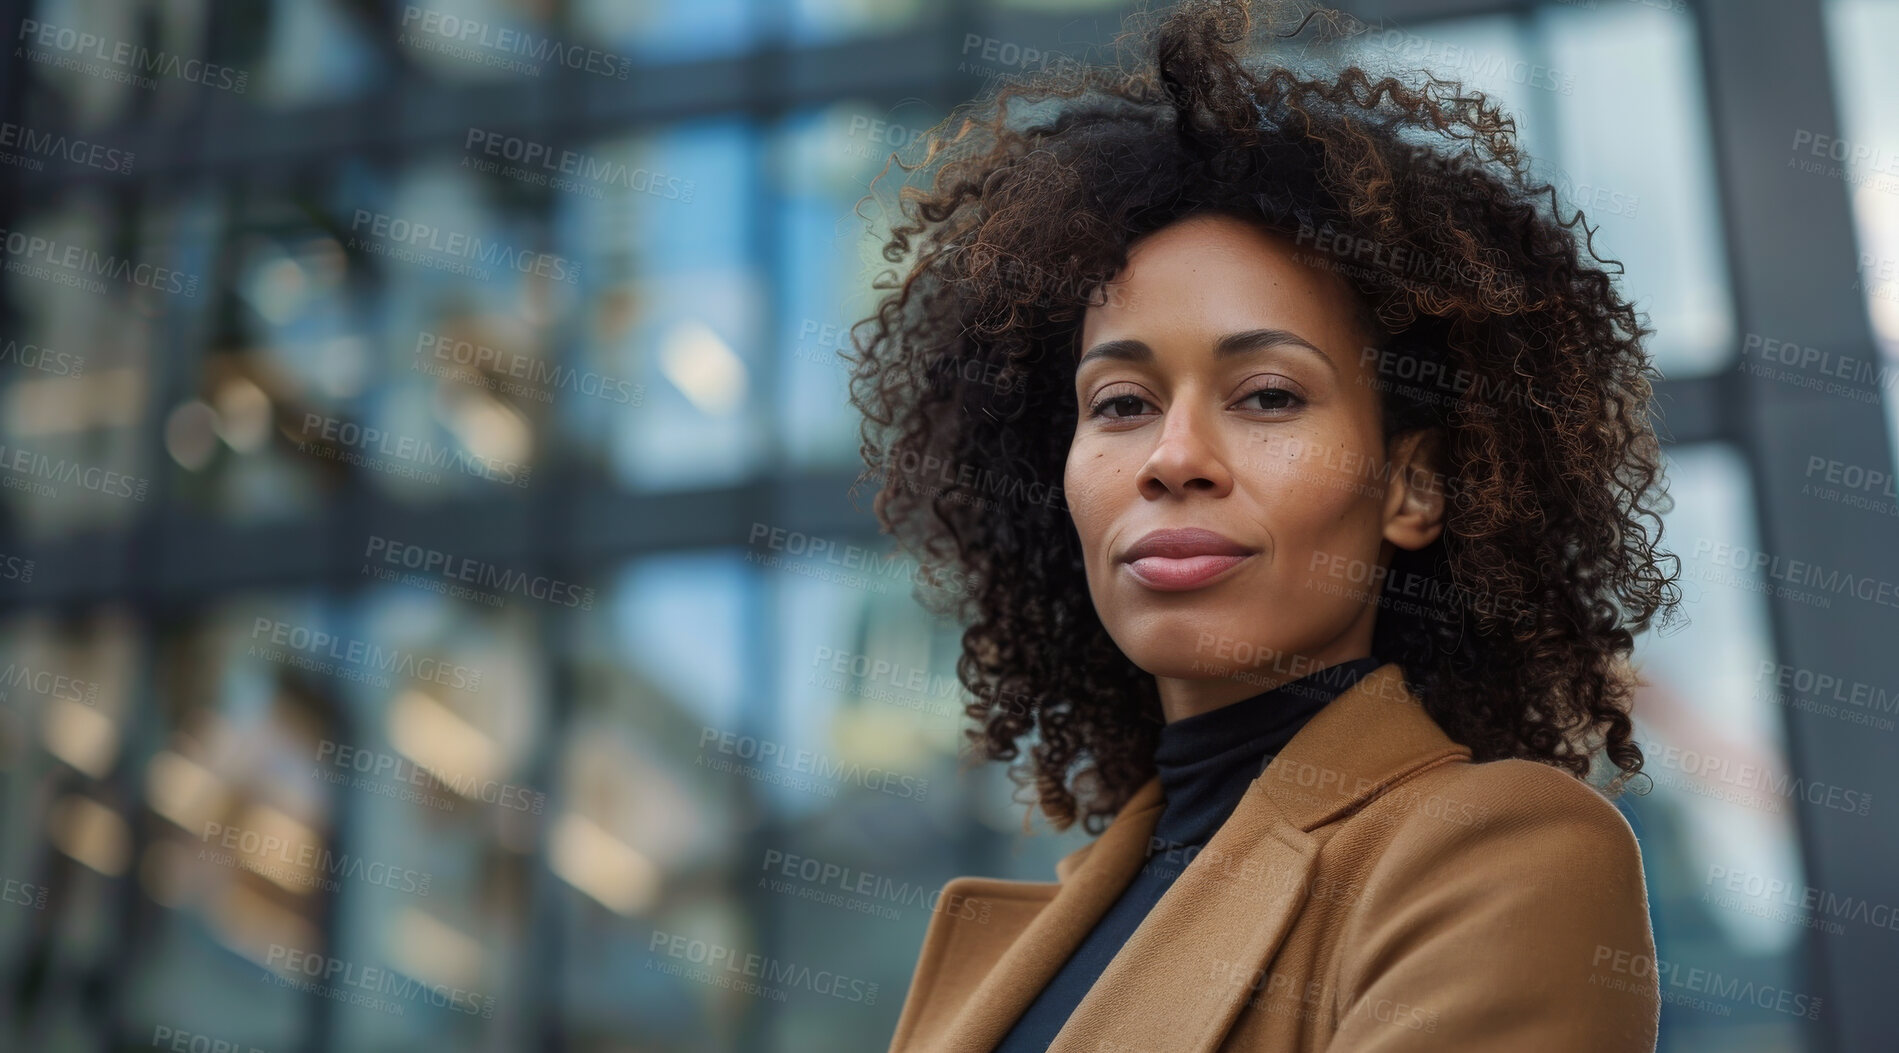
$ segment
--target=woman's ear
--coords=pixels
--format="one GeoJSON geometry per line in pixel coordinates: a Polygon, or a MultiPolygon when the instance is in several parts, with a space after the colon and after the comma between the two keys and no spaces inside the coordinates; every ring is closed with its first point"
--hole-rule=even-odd
{"type": "Polygon", "coordinates": [[[1435,541],[1442,534],[1450,479],[1444,468],[1444,434],[1440,427],[1426,427],[1406,432],[1393,438],[1388,447],[1388,486],[1384,508],[1384,539],[1405,550],[1420,550],[1435,541]]]}

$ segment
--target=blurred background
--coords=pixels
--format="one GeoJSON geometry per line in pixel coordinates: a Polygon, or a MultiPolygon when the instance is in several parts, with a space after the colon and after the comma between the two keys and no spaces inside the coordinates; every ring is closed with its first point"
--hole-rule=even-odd
{"type": "MultiPolygon", "coordinates": [[[[1133,7],[1094,0],[10,0],[0,115],[0,1049],[882,1051],[895,1025],[936,888],[958,873],[1041,880],[1086,834],[1026,833],[1002,766],[958,770],[957,627],[925,614],[850,487],[858,463],[841,361],[878,260],[855,206],[884,162],[997,76],[1090,56],[1133,7]],[[800,979],[747,991],[706,982],[706,955],[771,961],[800,979]]],[[[1640,728],[1653,790],[1619,802],[1643,842],[1663,984],[1662,1050],[1822,1052],[1899,1049],[1888,1005],[1899,964],[1898,510],[1893,479],[1899,332],[1899,1],[1392,0],[1343,5],[1369,26],[1349,44],[1371,63],[1442,71],[1506,102],[1542,172],[1587,216],[1652,323],[1674,501],[1663,542],[1682,558],[1685,619],[1640,641],[1640,728]]]]}

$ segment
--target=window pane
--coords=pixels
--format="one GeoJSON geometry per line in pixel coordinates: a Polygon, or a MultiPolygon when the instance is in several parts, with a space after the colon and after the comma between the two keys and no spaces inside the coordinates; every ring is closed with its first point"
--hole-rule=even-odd
{"type": "Polygon", "coordinates": [[[24,211],[9,233],[8,271],[4,289],[10,331],[0,335],[0,445],[5,445],[0,499],[23,539],[37,541],[84,528],[126,526],[148,506],[154,474],[162,470],[147,439],[154,353],[168,338],[168,325],[201,313],[206,287],[203,275],[187,270],[188,234],[175,228],[180,213],[159,205],[141,220],[102,195],[79,191],[24,211]]]}
{"type": "Polygon", "coordinates": [[[233,95],[249,89],[249,70],[217,62],[203,33],[209,11],[207,0],[133,0],[105,5],[84,0],[38,0],[10,31],[15,34],[11,56],[33,84],[28,94],[37,100],[27,112],[67,134],[103,128],[132,120],[174,121],[204,105],[208,93],[233,95]]]}
{"type": "Polygon", "coordinates": [[[894,32],[914,23],[925,8],[924,0],[790,0],[791,17],[791,39],[794,44],[810,45],[852,36],[894,32]]]}
{"type": "MultiPolygon", "coordinates": [[[[868,225],[879,218],[876,204],[857,205],[893,152],[909,158],[918,139],[942,116],[917,99],[886,108],[867,101],[854,100],[799,114],[788,121],[779,138],[774,172],[781,189],[778,280],[785,304],[782,329],[775,339],[780,380],[776,397],[786,451],[795,462],[856,467],[858,422],[838,408],[847,406],[850,367],[839,355],[852,349],[851,325],[875,307],[870,276],[884,267],[868,225]]],[[[881,199],[889,200],[891,183],[902,180],[902,170],[894,165],[879,188],[881,199]]]]}
{"type": "Polygon", "coordinates": [[[1352,40],[1356,51],[1371,65],[1429,69],[1483,91],[1516,117],[1521,143],[1535,163],[1534,174],[1556,186],[1565,213],[1579,208],[1596,231],[1596,254],[1625,266],[1621,286],[1657,331],[1648,344],[1662,373],[1672,376],[1717,372],[1733,358],[1734,333],[1693,24],[1686,14],[1631,3],[1594,6],[1542,6],[1525,18],[1491,17],[1426,24],[1418,29],[1374,26],[1352,40]],[[1641,122],[1624,119],[1632,111],[1643,114],[1641,122]]]}
{"type": "Polygon", "coordinates": [[[771,0],[701,0],[689,4],[662,0],[575,0],[572,16],[578,34],[618,53],[630,56],[643,65],[681,62],[740,54],[760,45],[760,4],[771,0]]]}
{"type": "Polygon", "coordinates": [[[133,968],[133,1003],[146,1035],[163,1026],[263,1048],[292,1048],[316,1019],[329,1019],[333,1040],[343,1048],[422,1047],[442,1035],[465,1047],[519,1029],[522,983],[533,790],[525,776],[541,717],[526,615],[478,614],[433,594],[393,587],[372,590],[358,603],[338,604],[315,594],[234,596],[178,637],[165,665],[168,692],[136,760],[149,838],[137,871],[153,931],[133,968]],[[333,964],[362,997],[334,1002],[293,984],[333,964]]]}
{"type": "Polygon", "coordinates": [[[772,593],[777,731],[770,737],[787,756],[815,758],[810,769],[841,774],[771,789],[776,825],[735,864],[757,886],[786,958],[881,984],[875,1007],[792,997],[773,1011],[774,1048],[792,1050],[828,1046],[874,1049],[887,1044],[932,906],[934,893],[951,877],[973,873],[1036,880],[1052,880],[1054,861],[1088,839],[1078,829],[1052,837],[1044,823],[1033,838],[1022,833],[1023,807],[1010,801],[1012,788],[1000,763],[965,772],[960,762],[968,694],[955,676],[961,633],[952,623],[935,621],[913,599],[914,563],[886,551],[884,538],[826,538],[849,566],[854,546],[876,556],[863,558],[864,573],[836,572],[827,560],[757,547],[755,557],[783,556],[762,571],[772,593]],[[822,879],[826,873],[857,875],[847,884],[822,879]]]}
{"type": "MultiPolygon", "coordinates": [[[[1899,460],[1899,67],[1893,60],[1893,41],[1899,38],[1899,3],[1870,0],[1831,0],[1825,7],[1833,67],[1835,97],[1841,120],[1841,142],[1822,144],[1827,174],[1813,177],[1847,179],[1857,234],[1856,285],[1864,294],[1881,360],[1876,387],[1886,409],[1895,458],[1899,460]]],[[[1893,509],[1895,496],[1889,486],[1881,496],[1886,509],[1893,509]]]]}
{"type": "Polygon", "coordinates": [[[1535,23],[1546,65],[1560,71],[1574,71],[1574,91],[1554,94],[1553,155],[1563,170],[1555,181],[1564,198],[1601,229],[1595,238],[1600,256],[1621,261],[1627,269],[1624,287],[1657,330],[1649,343],[1661,371],[1670,376],[1712,373],[1725,368],[1733,358],[1735,334],[1694,25],[1686,11],[1625,3],[1597,9],[1544,7],[1535,23]]]}
{"type": "Polygon", "coordinates": [[[321,438],[320,429],[306,439],[301,433],[306,413],[339,421],[359,411],[371,367],[366,330],[368,307],[361,284],[352,282],[346,254],[334,231],[283,200],[256,193],[235,195],[207,209],[207,225],[216,227],[216,243],[227,245],[232,275],[214,286],[218,317],[236,320],[231,332],[204,334],[190,354],[177,355],[172,368],[196,371],[197,388],[167,410],[166,437],[180,504],[239,523],[308,514],[338,482],[343,465],[314,457],[303,443],[321,438]]]}
{"type": "Polygon", "coordinates": [[[1805,801],[1795,797],[1784,732],[1788,706],[1799,704],[1798,693],[1780,688],[1760,575],[1721,555],[1735,550],[1758,551],[1748,476],[1738,453],[1725,445],[1673,449],[1667,467],[1673,509],[1663,517],[1669,551],[1680,556],[1684,620],[1640,637],[1633,660],[1646,682],[1635,701],[1635,736],[1644,753],[1650,792],[1619,799],[1642,843],[1663,996],[1661,1050],[1802,1050],[1818,1046],[1822,992],[1804,964],[1805,917],[1779,900],[1751,895],[1773,880],[1795,889],[1805,883],[1795,824],[1805,801]],[[1774,999],[1748,998],[1734,992],[1773,990],[1774,999]]]}
{"type": "Polygon", "coordinates": [[[381,87],[389,73],[384,38],[394,36],[383,20],[386,11],[412,9],[417,5],[378,9],[327,0],[274,0],[255,9],[254,20],[239,27],[249,38],[241,43],[237,65],[255,73],[246,86],[245,97],[266,106],[287,107],[336,102],[362,95],[381,87]]]}
{"type": "Polygon", "coordinates": [[[368,391],[364,420],[385,436],[376,444],[350,444],[347,432],[320,435],[376,459],[375,486],[397,501],[428,501],[452,494],[522,498],[534,483],[545,404],[479,361],[468,368],[441,354],[443,344],[487,334],[490,322],[500,329],[497,342],[529,360],[538,354],[555,319],[578,303],[581,274],[576,261],[557,251],[539,202],[483,179],[461,156],[442,155],[413,165],[384,187],[367,180],[336,196],[334,216],[349,225],[344,244],[376,279],[387,301],[379,313],[382,383],[368,391]]]}
{"type": "Polygon", "coordinates": [[[440,79],[454,82],[534,80],[554,74],[559,59],[553,56],[553,45],[565,43],[547,20],[545,6],[513,0],[429,0],[425,3],[403,3],[395,39],[407,60],[440,79]]]}
{"type": "Polygon", "coordinates": [[[735,1050],[742,1017],[774,1013],[777,1003],[739,996],[713,985],[701,966],[656,949],[674,936],[751,949],[756,927],[740,889],[752,876],[737,853],[757,815],[759,784],[713,768],[706,761],[730,757],[706,746],[708,736],[754,734],[741,695],[759,696],[758,644],[746,625],[756,606],[748,568],[730,552],[677,554],[629,563],[610,579],[594,616],[575,620],[572,653],[581,686],[575,709],[558,742],[549,865],[562,885],[560,916],[566,959],[558,999],[583,1048],[612,1048],[633,1034],[656,1049],[735,1050]]]}
{"type": "Polygon", "coordinates": [[[602,194],[568,193],[558,201],[561,242],[580,263],[580,289],[586,300],[580,368],[628,383],[640,400],[632,406],[611,398],[569,399],[560,413],[569,431],[619,484],[642,490],[691,489],[725,484],[748,476],[763,460],[767,426],[759,419],[758,376],[765,296],[751,243],[758,206],[755,178],[758,144],[750,125],[735,119],[673,127],[655,134],[605,140],[586,147],[602,194]]]}

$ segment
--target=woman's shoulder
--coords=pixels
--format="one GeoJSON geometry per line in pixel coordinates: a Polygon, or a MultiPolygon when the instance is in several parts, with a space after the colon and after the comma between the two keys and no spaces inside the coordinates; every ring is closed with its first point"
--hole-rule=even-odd
{"type": "Polygon", "coordinates": [[[1594,868],[1640,868],[1638,843],[1626,816],[1603,792],[1568,771],[1546,763],[1519,757],[1476,762],[1462,760],[1435,766],[1387,789],[1372,806],[1390,823],[1392,848],[1429,847],[1435,856],[1447,844],[1459,845],[1495,865],[1505,865],[1499,854],[1594,868]]]}
{"type": "MultiPolygon", "coordinates": [[[[1450,1032],[1439,1036],[1455,1047],[1456,1028],[1483,1029],[1484,1048],[1653,1050],[1660,1004],[1657,974],[1651,967],[1655,951],[1639,848],[1626,818],[1601,792],[1561,768],[1527,759],[1442,763],[1391,787],[1360,814],[1357,830],[1339,830],[1326,847],[1333,868],[1353,876],[1350,908],[1337,912],[1338,986],[1376,1004],[1383,997],[1439,1013],[1450,1032]]],[[[1341,1022],[1341,1044],[1368,1048],[1386,1037],[1370,1034],[1380,1028],[1352,1017],[1341,1022]]]]}
{"type": "Polygon", "coordinates": [[[1522,812],[1547,816],[1554,815],[1591,820],[1628,830],[1628,825],[1618,807],[1602,791],[1568,771],[1548,763],[1520,758],[1508,758],[1466,763],[1446,766],[1449,785],[1502,813],[1522,812]]]}

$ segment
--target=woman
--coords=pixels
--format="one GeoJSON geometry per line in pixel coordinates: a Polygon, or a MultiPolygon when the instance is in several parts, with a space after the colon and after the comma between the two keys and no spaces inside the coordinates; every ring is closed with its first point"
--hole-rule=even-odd
{"type": "Polygon", "coordinates": [[[1640,857],[1631,829],[1609,800],[1642,767],[1628,715],[1631,638],[1679,600],[1659,549],[1660,451],[1646,419],[1651,374],[1640,320],[1549,187],[1528,180],[1509,118],[1458,85],[1247,65],[1265,21],[1239,4],[1187,2],[1139,36],[1132,68],[1067,67],[1014,82],[946,123],[890,231],[884,258],[906,265],[865,327],[852,383],[881,522],[930,568],[972,583],[958,612],[969,624],[959,665],[980,757],[1006,761],[1052,822],[1101,834],[1059,862],[1053,883],[954,878],[931,917],[892,1051],[1143,1050],[1653,1050],[1660,1002],[1640,857]]]}

